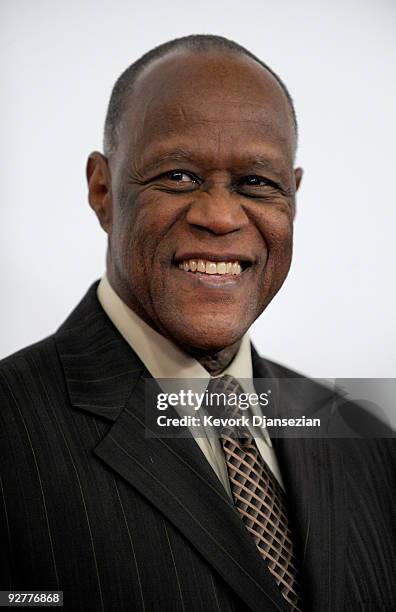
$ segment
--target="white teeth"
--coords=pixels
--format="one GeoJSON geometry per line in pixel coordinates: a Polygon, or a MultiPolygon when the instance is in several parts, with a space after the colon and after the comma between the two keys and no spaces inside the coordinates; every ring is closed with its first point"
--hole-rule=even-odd
{"type": "Polygon", "coordinates": [[[242,270],[240,263],[236,261],[232,262],[216,262],[208,260],[199,259],[197,260],[192,259],[190,260],[185,260],[177,265],[181,270],[194,272],[205,273],[211,275],[215,274],[222,275],[228,274],[229,275],[237,275],[241,274],[242,270]]]}
{"type": "Polygon", "coordinates": [[[216,274],[217,272],[217,266],[215,262],[211,262],[207,261],[206,264],[206,274],[216,274]]]}

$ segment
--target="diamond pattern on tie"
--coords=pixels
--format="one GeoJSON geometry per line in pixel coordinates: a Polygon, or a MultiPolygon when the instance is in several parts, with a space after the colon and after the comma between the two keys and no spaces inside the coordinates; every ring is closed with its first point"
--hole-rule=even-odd
{"type": "MultiPolygon", "coordinates": [[[[220,433],[220,439],[224,452],[234,504],[273,576],[285,600],[296,610],[300,610],[301,602],[297,580],[296,560],[294,555],[291,534],[288,524],[286,497],[282,488],[259,452],[254,439],[246,428],[242,437],[240,429],[234,430],[230,427],[225,427],[220,433]]],[[[226,375],[212,380],[208,386],[208,393],[241,394],[243,390],[238,381],[230,376],[226,375]]],[[[241,416],[238,406],[224,406],[223,417],[230,418],[241,416]]]]}

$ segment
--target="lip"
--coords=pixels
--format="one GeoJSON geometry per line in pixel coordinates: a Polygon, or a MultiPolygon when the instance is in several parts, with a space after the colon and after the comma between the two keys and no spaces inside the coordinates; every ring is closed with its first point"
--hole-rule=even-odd
{"type": "MultiPolygon", "coordinates": [[[[231,275],[209,274],[197,272],[192,272],[183,270],[178,268],[174,268],[176,272],[179,272],[184,275],[185,280],[191,282],[196,287],[206,287],[214,289],[218,288],[221,289],[232,289],[237,287],[246,280],[252,267],[247,268],[237,275],[231,275]]],[[[224,261],[223,259],[218,261],[224,261]]]]}

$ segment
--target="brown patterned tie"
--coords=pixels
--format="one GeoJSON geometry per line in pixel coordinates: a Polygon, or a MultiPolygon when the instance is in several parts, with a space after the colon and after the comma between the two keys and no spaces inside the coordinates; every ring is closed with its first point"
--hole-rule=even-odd
{"type": "MultiPolygon", "coordinates": [[[[259,452],[254,439],[247,429],[224,427],[220,433],[220,440],[224,451],[233,501],[247,529],[250,533],[285,599],[296,610],[301,610],[301,599],[297,579],[296,560],[294,555],[291,534],[288,524],[285,493],[259,452]]],[[[219,378],[211,379],[207,389],[209,393],[239,394],[244,391],[238,381],[228,374],[219,378]]],[[[241,416],[238,406],[222,406],[222,416],[228,418],[241,416]]]]}

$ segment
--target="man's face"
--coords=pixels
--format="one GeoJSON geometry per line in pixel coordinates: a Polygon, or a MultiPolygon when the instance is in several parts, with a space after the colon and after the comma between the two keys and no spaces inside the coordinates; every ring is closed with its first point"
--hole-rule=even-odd
{"type": "Polygon", "coordinates": [[[288,272],[291,260],[295,192],[301,173],[293,170],[295,136],[285,95],[273,77],[252,59],[229,54],[193,54],[179,51],[155,62],[140,76],[123,117],[118,146],[109,163],[111,183],[106,201],[111,213],[105,228],[109,236],[108,271],[111,284],[125,302],[158,331],[184,347],[207,351],[219,350],[238,341],[279,290],[288,272]]]}

